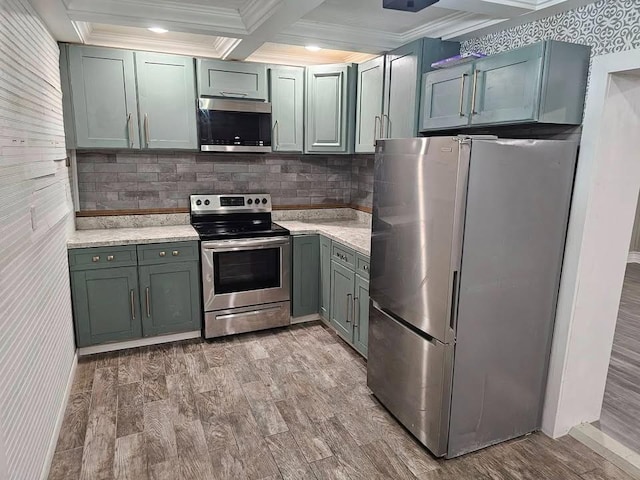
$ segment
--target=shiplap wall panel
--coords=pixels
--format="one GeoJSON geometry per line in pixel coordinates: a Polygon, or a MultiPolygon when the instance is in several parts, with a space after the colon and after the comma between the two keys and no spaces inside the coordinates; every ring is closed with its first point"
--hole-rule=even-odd
{"type": "Polygon", "coordinates": [[[2,242],[0,249],[0,479],[37,479],[43,474],[54,437],[56,423],[64,403],[65,390],[75,353],[71,312],[66,240],[73,225],[69,173],[64,160],[66,156],[57,45],[26,0],[0,0],[0,238],[2,242]]]}

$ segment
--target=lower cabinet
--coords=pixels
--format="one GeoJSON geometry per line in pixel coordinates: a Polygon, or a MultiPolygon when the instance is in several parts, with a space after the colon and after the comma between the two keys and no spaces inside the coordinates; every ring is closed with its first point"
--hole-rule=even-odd
{"type": "Polygon", "coordinates": [[[319,239],[318,235],[303,235],[292,237],[292,263],[293,269],[292,276],[292,296],[291,300],[292,306],[292,315],[294,318],[318,313],[319,303],[319,278],[320,274],[319,263],[319,239]]]}
{"type": "Polygon", "coordinates": [[[197,242],[180,242],[171,244],[156,244],[120,247],[104,247],[69,250],[69,257],[76,338],[79,347],[131,340],[146,337],[199,330],[201,326],[200,268],[197,254],[197,242]]]}
{"type": "Polygon", "coordinates": [[[354,318],[353,343],[355,347],[363,356],[367,357],[368,351],[369,312],[369,281],[356,274],[355,282],[354,311],[354,318]]]}
{"type": "Polygon", "coordinates": [[[331,285],[331,255],[332,241],[328,238],[320,235],[320,275],[319,308],[321,317],[328,321],[330,319],[331,285]]]}
{"type": "Polygon", "coordinates": [[[332,261],[331,270],[331,324],[348,342],[353,342],[353,305],[355,282],[355,273],[351,270],[341,265],[335,261],[332,261]]]}

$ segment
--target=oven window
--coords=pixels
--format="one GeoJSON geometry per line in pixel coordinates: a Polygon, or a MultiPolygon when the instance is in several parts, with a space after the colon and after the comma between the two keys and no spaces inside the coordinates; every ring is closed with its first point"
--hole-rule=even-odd
{"type": "Polygon", "coordinates": [[[270,249],[251,250],[243,251],[214,253],[214,288],[216,294],[223,294],[281,287],[280,270],[280,247],[270,249]]]}

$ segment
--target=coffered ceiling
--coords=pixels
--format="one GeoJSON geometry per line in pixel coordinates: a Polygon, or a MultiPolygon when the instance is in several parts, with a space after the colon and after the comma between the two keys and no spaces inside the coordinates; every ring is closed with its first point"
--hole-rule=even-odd
{"type": "Polygon", "coordinates": [[[589,3],[594,0],[443,0],[417,13],[411,13],[382,9],[382,0],[30,0],[58,40],[71,42],[168,52],[220,58],[294,64],[360,61],[424,36],[460,40],[523,23],[589,3]],[[311,53],[300,47],[310,44],[320,46],[323,50],[311,53]],[[168,33],[160,34],[149,32],[147,27],[163,27],[168,33]]]}

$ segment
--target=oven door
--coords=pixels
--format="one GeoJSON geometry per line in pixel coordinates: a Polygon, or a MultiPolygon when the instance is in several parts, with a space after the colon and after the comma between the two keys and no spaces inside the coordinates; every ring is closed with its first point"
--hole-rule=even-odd
{"type": "Polygon", "coordinates": [[[205,312],[211,311],[285,301],[290,300],[290,237],[272,237],[268,238],[246,239],[202,242],[202,260],[203,300],[205,312]]]}

